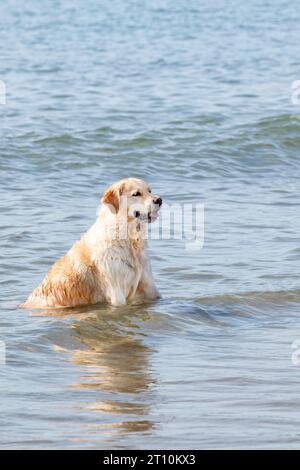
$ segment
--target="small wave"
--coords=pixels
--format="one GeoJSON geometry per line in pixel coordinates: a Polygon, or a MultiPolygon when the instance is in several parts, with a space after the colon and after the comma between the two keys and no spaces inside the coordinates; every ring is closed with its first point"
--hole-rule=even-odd
{"type": "Polygon", "coordinates": [[[300,131],[300,116],[284,114],[275,117],[265,118],[261,120],[254,126],[253,133],[253,137],[260,142],[264,141],[266,143],[270,145],[278,145],[282,150],[282,147],[288,148],[298,146],[300,141],[299,137],[300,131]]]}
{"type": "Polygon", "coordinates": [[[243,304],[248,303],[248,304],[260,302],[264,301],[265,302],[283,303],[287,302],[300,303],[300,289],[293,289],[295,290],[277,291],[253,291],[241,293],[233,294],[225,294],[214,296],[203,297],[199,297],[194,301],[205,304],[223,303],[232,304],[243,304]]]}
{"type": "Polygon", "coordinates": [[[256,126],[257,128],[266,129],[276,129],[274,128],[281,129],[281,130],[287,128],[297,130],[299,131],[300,127],[300,117],[299,115],[289,114],[285,114],[281,115],[269,117],[264,118],[259,121],[256,126]]]}
{"type": "Polygon", "coordinates": [[[137,147],[146,147],[160,144],[161,140],[154,134],[145,134],[147,133],[139,135],[135,135],[131,137],[121,139],[117,138],[116,141],[118,145],[119,146],[123,148],[128,148],[133,149],[137,147]]]}
{"type": "Polygon", "coordinates": [[[35,140],[33,144],[37,144],[45,146],[55,144],[68,144],[68,145],[77,143],[82,142],[83,138],[75,137],[74,135],[65,133],[65,134],[51,136],[35,140]]]}

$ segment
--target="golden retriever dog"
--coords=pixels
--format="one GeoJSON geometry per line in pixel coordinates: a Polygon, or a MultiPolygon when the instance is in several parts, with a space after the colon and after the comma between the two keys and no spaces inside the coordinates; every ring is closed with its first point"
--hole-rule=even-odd
{"type": "Polygon", "coordinates": [[[53,265],[42,282],[31,294],[23,305],[27,308],[45,308],[68,307],[100,303],[108,303],[115,306],[120,306],[133,301],[155,300],[160,296],[154,283],[150,261],[146,252],[146,224],[153,222],[157,219],[162,199],[152,194],[148,185],[142,180],[134,178],[126,178],[110,186],[103,195],[102,202],[98,217],[94,224],[70,250],[70,251],[53,265]]]}

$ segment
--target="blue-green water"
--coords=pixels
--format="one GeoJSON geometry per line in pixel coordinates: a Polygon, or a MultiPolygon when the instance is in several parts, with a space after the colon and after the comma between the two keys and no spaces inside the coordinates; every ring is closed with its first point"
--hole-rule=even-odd
{"type": "Polygon", "coordinates": [[[300,447],[300,366],[292,363],[292,342],[300,340],[299,209],[300,104],[292,104],[292,82],[300,78],[299,42],[300,8],[298,1],[171,1],[71,0],[42,2],[3,0],[0,5],[0,78],[6,85],[6,105],[0,105],[0,287],[0,339],[6,343],[6,365],[0,365],[0,444],[2,448],[294,448],[300,447]],[[156,240],[151,242],[153,268],[163,299],[153,304],[115,309],[98,306],[43,316],[19,309],[18,305],[39,282],[52,263],[93,223],[101,192],[110,183],[126,175],[144,177],[168,204],[202,202],[205,206],[205,245],[199,252],[187,252],[183,240],[156,240]]]}

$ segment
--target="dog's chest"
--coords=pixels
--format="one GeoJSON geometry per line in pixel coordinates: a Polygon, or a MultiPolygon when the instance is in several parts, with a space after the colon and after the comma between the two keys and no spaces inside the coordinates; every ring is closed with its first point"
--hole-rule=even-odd
{"type": "Polygon", "coordinates": [[[119,285],[122,285],[123,292],[128,300],[132,299],[135,295],[138,288],[139,283],[141,279],[143,270],[144,262],[144,255],[137,245],[132,244],[126,249],[125,249],[120,259],[120,263],[122,266],[120,270],[119,281],[119,285]]]}
{"type": "Polygon", "coordinates": [[[124,290],[132,289],[132,285],[138,284],[142,274],[144,261],[144,256],[142,252],[134,249],[131,245],[127,246],[112,247],[99,253],[95,261],[98,268],[98,272],[113,283],[123,286],[124,290]]]}

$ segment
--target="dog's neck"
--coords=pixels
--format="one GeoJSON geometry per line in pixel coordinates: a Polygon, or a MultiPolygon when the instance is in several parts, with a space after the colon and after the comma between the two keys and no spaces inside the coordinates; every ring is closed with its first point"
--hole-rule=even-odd
{"type": "Polygon", "coordinates": [[[99,215],[94,225],[92,226],[87,235],[92,242],[96,244],[103,242],[113,243],[117,241],[122,245],[130,245],[134,251],[142,251],[146,246],[146,224],[138,219],[124,215],[119,213],[115,214],[105,205],[103,204],[100,210],[99,215]]]}

